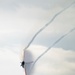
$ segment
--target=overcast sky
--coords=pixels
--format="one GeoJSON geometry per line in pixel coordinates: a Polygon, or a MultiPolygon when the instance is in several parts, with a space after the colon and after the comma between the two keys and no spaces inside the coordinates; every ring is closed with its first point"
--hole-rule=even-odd
{"type": "MultiPolygon", "coordinates": [[[[11,66],[11,67],[9,66],[9,60],[11,61],[12,58],[12,64],[15,65],[18,63],[19,64],[20,61],[17,55],[18,54],[19,56],[19,52],[23,49],[25,48],[32,38],[36,32],[52,19],[53,16],[60,11],[74,2],[75,2],[75,0],[0,0],[0,56],[2,68],[0,68],[1,71],[2,69],[1,75],[5,75],[7,71],[10,70],[14,75],[19,74],[18,75],[24,74],[23,73],[22,69],[18,65],[15,67],[11,66]],[[4,65],[3,62],[6,62],[6,65],[8,65],[8,70],[6,68],[4,71],[4,67],[7,67],[7,66],[4,65]],[[16,71],[17,67],[20,73],[18,74],[18,72],[13,72],[14,71],[14,67],[16,71]],[[11,70],[9,68],[13,68],[13,70],[11,70]],[[16,62],[14,61],[17,60],[16,62]]],[[[41,65],[42,62],[46,60],[47,62],[44,62],[45,66],[40,66],[43,67],[43,68],[41,68],[36,65],[36,68],[35,75],[55,75],[75,75],[75,67],[73,67],[75,64],[75,31],[74,31],[65,37],[58,43],[52,48],[52,53],[53,55],[48,56],[50,55],[48,53],[49,53],[52,54],[50,52],[47,53],[45,57],[42,58],[38,63],[38,65],[41,65]],[[45,71],[43,72],[40,70],[39,72],[39,69],[42,69],[44,68],[45,71]],[[66,68],[65,66],[66,64],[67,66],[66,68]],[[57,66],[55,65],[60,64],[57,66]],[[49,64],[50,68],[48,67],[49,64]],[[55,68],[59,67],[58,68],[58,69],[55,68]],[[63,59],[60,58],[62,57],[63,59]],[[61,54],[62,52],[62,56],[61,54]],[[63,66],[61,66],[62,64],[63,66]],[[47,57],[47,60],[46,59],[47,57]],[[47,64],[48,62],[48,65],[47,64]]],[[[31,53],[33,48],[33,55],[36,59],[40,54],[40,53],[43,49],[45,50],[50,46],[60,37],[69,31],[73,28],[75,27],[75,4],[74,4],[66,10],[55,18],[53,22],[40,33],[35,39],[32,43],[32,47],[30,49],[31,53]],[[37,49],[39,49],[38,54],[36,53],[37,51],[37,49]],[[34,50],[36,46],[36,51],[34,51],[34,50]]],[[[11,74],[9,73],[7,73],[7,75],[11,74]]]]}

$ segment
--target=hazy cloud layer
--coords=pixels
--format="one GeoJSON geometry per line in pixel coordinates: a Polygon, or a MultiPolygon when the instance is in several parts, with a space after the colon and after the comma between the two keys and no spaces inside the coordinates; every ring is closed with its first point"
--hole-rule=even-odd
{"type": "MultiPolygon", "coordinates": [[[[0,7],[3,9],[0,9],[1,13],[0,11],[0,36],[1,46],[3,46],[8,45],[6,46],[17,44],[23,45],[21,44],[27,45],[28,43],[37,31],[49,21],[50,21],[53,16],[59,11],[63,9],[64,7],[62,7],[58,4],[60,4],[60,1],[58,0],[57,3],[58,1],[57,5],[59,6],[57,6],[52,9],[52,8],[48,10],[43,9],[38,7],[33,7],[35,6],[29,7],[21,4],[20,7],[17,8],[15,12],[13,10],[12,13],[9,9],[9,11],[7,11],[1,7],[4,7],[2,6],[0,7]]],[[[75,20],[74,22],[75,17],[74,15],[75,11],[74,9],[74,5],[72,6],[57,17],[51,25],[49,26],[38,35],[34,42],[34,44],[39,44],[43,45],[48,46],[54,42],[57,38],[63,34],[68,31],[75,26],[75,20]],[[43,39],[42,37],[43,35],[43,39]]],[[[70,36],[67,36],[71,38],[69,39],[75,40],[74,37],[75,35],[74,34],[70,36]]],[[[71,2],[67,0],[66,1],[65,5],[67,3],[69,4],[65,6],[65,7],[67,6],[72,3],[73,2],[71,2]]],[[[75,49],[73,45],[74,43],[75,42],[71,42],[70,47],[71,45],[71,48],[75,49]]],[[[7,1],[2,3],[9,4],[7,3],[12,3],[12,1],[8,1],[10,0],[7,1]]],[[[67,49],[66,47],[67,50],[68,46],[66,42],[67,47],[66,45],[67,49]]],[[[66,41],[64,41],[63,44],[65,44],[64,42],[66,41]]],[[[59,46],[62,47],[62,46],[63,45],[59,46]]],[[[65,48],[64,45],[63,48],[65,48]]],[[[35,2],[38,3],[40,2],[35,2]]],[[[18,1],[17,3],[19,3],[18,1]]],[[[62,45],[62,42],[61,43],[62,45]]]]}
{"type": "MultiPolygon", "coordinates": [[[[40,74],[47,75],[51,75],[49,74],[54,75],[74,75],[75,74],[74,70],[75,72],[75,65],[74,67],[75,63],[75,51],[69,50],[67,51],[61,48],[53,48],[48,52],[42,57],[40,57],[42,58],[38,60],[34,67],[35,69],[34,74],[32,75],[39,75],[37,74],[42,75],[40,74]]],[[[37,46],[36,45],[34,50],[33,46],[34,47],[33,45],[32,48],[29,49],[33,50],[31,52],[33,51],[34,52],[33,55],[35,54],[35,56],[39,56],[40,53],[41,55],[40,51],[42,52],[47,48],[45,47],[41,46],[37,46]]]]}
{"type": "Polygon", "coordinates": [[[44,8],[42,9],[48,10],[57,6],[59,6],[63,7],[73,2],[74,0],[69,1],[71,0],[62,0],[64,1],[60,0],[43,0],[45,1],[41,0],[35,0],[37,1],[33,0],[32,1],[30,0],[1,0],[0,3],[0,5],[4,8],[8,10],[8,9],[13,10],[17,10],[15,9],[21,7],[18,5],[24,5],[30,7],[34,6],[35,7],[44,8]],[[66,3],[67,3],[67,4],[66,5],[66,3]]]}
{"type": "MultiPolygon", "coordinates": [[[[42,57],[41,57],[40,61],[39,59],[38,61],[35,65],[34,68],[33,75],[39,75],[37,74],[42,75],[40,74],[47,75],[51,75],[49,74],[54,75],[61,75],[59,74],[64,75],[75,75],[75,51],[69,50],[67,51],[61,48],[52,48],[51,50],[42,57]]],[[[20,61],[21,61],[19,57],[20,56],[13,53],[9,50],[8,49],[6,50],[2,49],[5,51],[0,51],[0,65],[1,63],[0,67],[1,65],[0,70],[1,70],[0,74],[6,75],[5,74],[11,75],[9,74],[14,75],[12,74],[16,75],[14,74],[22,75],[20,74],[24,75],[24,71],[23,70],[20,66],[20,61]]],[[[34,58],[34,61],[45,49],[46,51],[46,47],[42,46],[34,45],[36,46],[31,46],[29,49],[29,50],[32,54],[34,58]]]]}

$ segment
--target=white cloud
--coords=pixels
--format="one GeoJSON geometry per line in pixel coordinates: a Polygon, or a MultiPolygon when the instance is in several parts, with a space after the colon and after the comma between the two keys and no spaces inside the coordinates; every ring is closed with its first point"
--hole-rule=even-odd
{"type": "MultiPolygon", "coordinates": [[[[53,48],[40,59],[38,61],[35,65],[34,67],[35,69],[33,75],[39,75],[37,74],[42,75],[40,74],[47,75],[51,75],[49,74],[54,75],[69,75],[67,74],[72,75],[74,75],[75,73],[74,74],[75,66],[75,51],[69,50],[65,50],[61,48],[53,48]]],[[[32,46],[34,47],[29,50],[34,51],[34,55],[37,56],[39,56],[45,49],[46,51],[46,47],[41,46],[41,49],[39,46],[32,46]],[[35,52],[33,48],[35,48],[36,47],[35,52]]]]}
{"type": "MultiPolygon", "coordinates": [[[[74,62],[75,58],[75,51],[69,50],[65,50],[61,48],[51,48],[51,50],[44,55],[44,56],[40,58],[36,64],[35,63],[33,75],[39,75],[37,74],[42,75],[40,74],[47,75],[51,75],[49,74],[54,75],[61,75],[59,74],[64,75],[69,75],[67,74],[72,75],[74,75],[75,73],[74,74],[75,70],[74,72],[75,68],[75,60],[74,62]]],[[[12,75],[14,74],[14,75],[18,74],[19,75],[24,73],[24,72],[20,66],[18,65],[20,65],[20,61],[21,61],[19,57],[19,54],[17,55],[11,51],[9,50],[11,49],[7,49],[6,51],[6,47],[5,49],[2,50],[4,51],[0,51],[0,62],[1,60],[0,65],[1,63],[0,67],[1,65],[0,71],[1,69],[1,74],[4,75],[5,75],[5,72],[9,75],[11,71],[12,75]],[[3,69],[6,67],[8,69],[3,69]],[[6,65],[8,66],[5,66],[6,65]]],[[[32,45],[28,50],[32,53],[34,60],[43,52],[47,49],[47,47],[36,45],[32,45]]]]}
{"type": "Polygon", "coordinates": [[[18,56],[19,55],[17,55],[9,50],[6,50],[6,49],[2,51],[0,49],[0,72],[1,70],[0,74],[3,75],[11,75],[9,74],[14,75],[12,74],[17,75],[15,74],[22,75],[20,74],[24,75],[24,73],[21,67],[20,66],[20,60],[18,56]]]}

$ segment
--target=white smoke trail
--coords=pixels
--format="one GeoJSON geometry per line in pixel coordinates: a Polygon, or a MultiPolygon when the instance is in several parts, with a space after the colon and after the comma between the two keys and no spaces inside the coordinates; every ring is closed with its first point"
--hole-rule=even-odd
{"type": "Polygon", "coordinates": [[[46,24],[37,32],[36,33],[33,37],[28,44],[24,49],[25,50],[29,47],[34,40],[38,34],[42,31],[53,22],[55,18],[61,14],[63,12],[73,5],[75,2],[73,2],[73,3],[66,7],[62,10],[55,14],[51,20],[46,24]]]}

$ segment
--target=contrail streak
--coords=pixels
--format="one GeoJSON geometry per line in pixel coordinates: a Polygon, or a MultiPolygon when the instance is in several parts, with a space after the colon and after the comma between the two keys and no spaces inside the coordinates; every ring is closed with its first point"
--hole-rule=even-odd
{"type": "Polygon", "coordinates": [[[59,42],[65,37],[75,30],[75,28],[72,29],[67,33],[63,35],[57,40],[51,45],[53,46],[51,46],[44,52],[35,60],[30,70],[31,72],[31,70],[34,66],[37,61],[45,54],[54,46],[59,42]]]}
{"type": "Polygon", "coordinates": [[[33,37],[29,43],[24,49],[25,50],[29,47],[37,35],[42,31],[49,25],[53,22],[55,18],[61,14],[63,12],[73,5],[75,2],[74,2],[68,6],[54,15],[52,19],[46,24],[37,32],[36,33],[33,37]]]}

